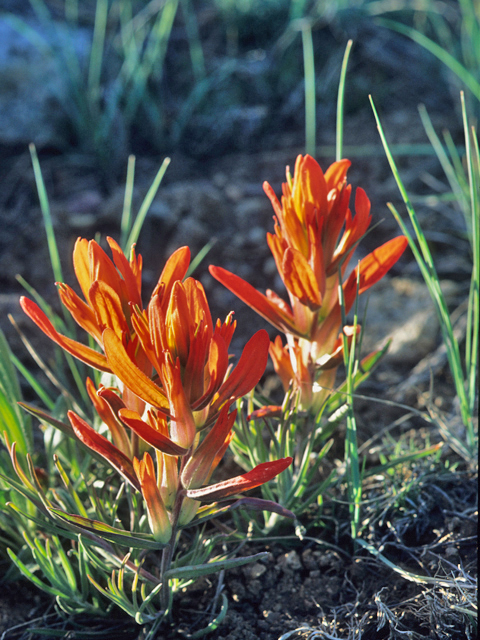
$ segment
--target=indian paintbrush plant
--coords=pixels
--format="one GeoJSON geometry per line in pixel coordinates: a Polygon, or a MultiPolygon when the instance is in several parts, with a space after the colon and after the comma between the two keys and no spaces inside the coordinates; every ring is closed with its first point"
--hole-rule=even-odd
{"type": "MultiPolygon", "coordinates": [[[[202,284],[190,276],[190,250],[183,246],[169,258],[146,306],[142,296],[142,260],[132,245],[128,257],[123,250],[134,243],[169,160],[163,163],[132,227],[130,218],[131,188],[126,188],[121,246],[107,237],[112,259],[94,240],[78,239],[73,252],[74,268],[83,299],[66,283],[58,282],[58,292],[65,311],[63,320],[28,286],[30,298],[21,298],[22,309],[55,344],[55,356],[64,355],[70,371],[48,369],[35,352],[34,356],[59,391],[53,398],[12,353],[0,333],[0,410],[5,448],[0,451],[0,542],[17,569],[39,588],[54,596],[59,610],[68,614],[109,614],[117,605],[139,624],[148,625],[151,640],[175,607],[175,594],[201,576],[218,573],[218,588],[207,615],[214,620],[191,636],[198,637],[216,628],[226,613],[226,596],[222,589],[223,571],[263,558],[261,554],[237,555],[246,538],[240,513],[247,512],[250,533],[272,534],[280,522],[295,523],[297,536],[304,536],[305,511],[321,504],[323,494],[336,482],[347,488],[352,538],[383,562],[403,573],[359,534],[364,474],[390,471],[397,465],[440,451],[441,443],[402,457],[396,453],[378,468],[360,468],[352,400],[357,387],[370,373],[387,348],[358,359],[363,332],[357,314],[357,299],[393,267],[409,243],[437,307],[467,436],[465,443],[446,429],[443,437],[468,461],[475,459],[478,441],[475,423],[478,335],[478,190],[480,162],[476,132],[469,127],[463,102],[468,177],[455,147],[446,140],[452,159],[451,164],[429,123],[426,129],[457,192],[462,191],[474,265],[470,289],[464,364],[428,246],[389,149],[375,109],[381,137],[415,232],[415,239],[393,206],[389,205],[404,234],[382,245],[355,264],[354,253],[362,238],[371,231],[370,200],[360,187],[351,208],[352,187],[346,182],[350,161],[342,158],[343,89],[350,42],[345,53],[337,113],[337,161],[324,171],[311,155],[297,157],[293,174],[288,170],[280,201],[269,184],[263,186],[274,208],[274,233],[267,233],[267,241],[289,301],[272,291],[262,293],[235,274],[212,265],[211,274],[285,336],[271,340],[264,330],[257,331],[246,344],[236,366],[230,364],[229,349],[236,325],[232,312],[214,324],[202,284]],[[340,418],[346,418],[345,460],[329,474],[319,472],[340,418]],[[285,395],[280,407],[254,391],[265,371],[269,354],[285,395]],[[229,447],[246,473],[214,483],[213,476],[229,447]],[[23,402],[13,366],[20,370],[48,410],[23,402]],[[31,415],[42,423],[45,452],[34,451],[31,415]],[[236,520],[237,532],[214,520],[225,515],[236,520]],[[88,345],[76,338],[76,325],[88,334],[88,345]],[[263,498],[241,495],[257,487],[263,498]],[[338,384],[338,371],[343,363],[346,378],[338,384]]],[[[41,171],[33,148],[32,156],[55,278],[63,281],[41,171]]],[[[315,125],[314,65],[305,81],[311,111],[306,120],[315,125]]],[[[306,21],[302,33],[305,54],[312,31],[306,21]]],[[[403,572],[407,579],[423,582],[437,580],[403,572]]],[[[306,149],[315,149],[314,128],[306,149]]],[[[169,3],[172,21],[178,3],[169,3]]],[[[133,158],[128,171],[133,189],[133,158]]],[[[94,69],[92,87],[100,82],[94,69]]]]}
{"type": "MultiPolygon", "coordinates": [[[[55,317],[41,299],[21,298],[22,311],[67,355],[75,379],[81,378],[83,370],[72,367],[73,358],[92,369],[77,395],[53,378],[62,393],[55,402],[46,397],[48,411],[20,402],[24,409],[42,422],[47,458],[32,453],[31,426],[14,407],[4,440],[11,462],[2,457],[1,478],[13,498],[2,506],[2,524],[11,560],[34,584],[56,597],[59,608],[69,614],[106,611],[105,600],[115,604],[154,633],[172,610],[174,594],[201,576],[223,571],[259,559],[261,555],[235,557],[246,536],[238,512],[247,511],[250,530],[270,535],[283,518],[297,518],[321,500],[330,483],[347,479],[353,538],[357,538],[362,480],[359,470],[351,400],[356,387],[367,377],[386,349],[357,358],[361,332],[356,310],[357,299],[393,267],[408,244],[404,234],[387,242],[350,267],[355,250],[371,226],[370,202],[364,190],[357,189],[353,212],[350,208],[351,188],[346,178],[350,160],[338,160],[325,171],[308,155],[298,157],[292,177],[288,168],[281,202],[267,183],[263,186],[274,208],[274,232],[266,236],[290,303],[270,290],[264,295],[233,273],[212,265],[210,273],[285,335],[286,345],[278,335],[272,343],[266,330],[257,331],[248,341],[235,367],[230,364],[229,349],[236,325],[232,312],[214,324],[202,284],[188,275],[191,250],[183,246],[170,256],[145,307],[142,296],[142,259],[133,245],[127,258],[116,241],[107,237],[112,259],[95,240],[77,239],[73,254],[74,269],[83,298],[64,282],[56,284],[67,319],[55,317]],[[347,416],[345,472],[322,477],[318,470],[330,447],[339,416],[347,416]],[[266,368],[269,354],[284,388],[284,403],[280,407],[253,393],[266,368]],[[246,473],[212,484],[213,475],[229,446],[246,473]],[[240,526],[236,533],[222,525],[213,534],[208,521],[229,513],[240,526]],[[88,335],[88,345],[76,339],[68,324],[71,319],[88,335]],[[337,371],[343,362],[346,381],[337,384],[337,371]],[[258,487],[263,498],[240,495],[258,487]],[[353,323],[346,319],[353,309],[353,323]]],[[[6,363],[12,356],[1,342],[3,366],[0,379],[13,407],[21,398],[6,363]]],[[[222,592],[223,606],[214,626],[226,612],[226,599],[222,592]]],[[[439,449],[435,446],[415,455],[426,455],[439,449]]],[[[302,523],[295,530],[302,538],[302,523]]]]}
{"type": "MultiPolygon", "coordinates": [[[[278,484],[276,495],[267,490],[270,496],[299,515],[323,492],[324,484],[316,482],[312,491],[310,487],[316,470],[329,446],[325,444],[334,427],[334,420],[322,420],[323,413],[332,416],[345,402],[347,388],[345,384],[334,392],[337,370],[340,364],[347,361],[361,328],[356,319],[353,325],[346,324],[346,318],[357,298],[383,277],[401,256],[407,245],[407,238],[402,235],[387,242],[362,259],[355,268],[346,272],[357,245],[368,231],[371,220],[370,202],[364,190],[358,187],[355,197],[355,215],[350,208],[351,186],[347,182],[346,175],[351,163],[346,159],[335,162],[324,173],[313,157],[298,155],[293,176],[287,166],[287,181],[283,185],[283,195],[280,203],[269,183],[264,183],[264,189],[274,208],[274,233],[267,233],[267,241],[288,296],[289,304],[275,292],[267,290],[265,295],[236,275],[216,266],[210,266],[210,274],[286,336],[286,345],[278,335],[270,344],[269,353],[286,394],[283,406],[262,407],[251,414],[249,424],[240,421],[232,444],[241,465],[249,469],[280,451],[294,457],[294,464],[278,484]],[[267,421],[271,438],[269,448],[253,435],[258,429],[253,422],[259,419],[267,421]],[[270,423],[280,417],[277,430],[270,423]],[[312,466],[312,456],[317,458],[312,466]]],[[[382,355],[380,351],[365,357],[353,374],[354,386],[361,382],[382,355]]],[[[268,532],[276,521],[275,515],[266,528],[268,532]]]]}
{"type": "MultiPolygon", "coordinates": [[[[197,522],[202,523],[230,509],[242,507],[271,511],[290,517],[294,514],[271,501],[237,496],[278,476],[293,460],[288,457],[264,463],[242,475],[210,485],[211,476],[228,448],[237,411],[232,405],[256,386],[264,372],[268,359],[269,337],[263,329],[252,335],[235,367],[230,366],[228,349],[237,324],[230,313],[224,322],[213,322],[204,290],[200,282],[186,275],[191,260],[188,247],[180,248],[169,258],[146,308],[142,307],[141,290],[142,259],[132,249],[128,260],[114,240],[108,238],[113,261],[95,241],[77,240],[73,255],[74,268],[84,299],[66,284],[58,283],[60,299],[78,325],[97,343],[99,351],[60,333],[39,305],[25,297],[20,300],[24,311],[48,337],[68,353],[97,370],[98,383],[87,377],[86,388],[96,415],[92,421],[69,408],[65,422],[41,410],[23,405],[44,423],[55,426],[120,475],[120,483],[110,474],[92,481],[86,477],[88,460],[80,461],[81,473],[70,479],[56,454],[55,463],[69,494],[68,498],[44,485],[42,471],[34,467],[30,454],[20,461],[15,444],[5,440],[18,481],[1,476],[35,506],[31,519],[51,531],[78,539],[73,552],[81,556],[81,581],[88,581],[141,622],[159,620],[172,609],[171,586],[210,573],[248,562],[255,558],[225,558],[209,563],[198,549],[190,553],[191,564],[184,557],[179,566],[175,553],[182,530],[197,522]],[[125,596],[123,572],[129,571],[133,585],[142,580],[142,604],[125,596]],[[154,574],[144,568],[146,551],[160,551],[159,565],[154,574]],[[110,561],[95,559],[104,572],[103,580],[90,570],[93,549],[107,555],[110,561]],[[80,486],[88,492],[96,517],[92,517],[77,493],[80,486]],[[111,482],[119,493],[107,507],[101,495],[112,491],[111,482]],[[152,613],[151,603],[153,594],[159,593],[161,606],[152,613]],[[112,567],[119,567],[118,582],[107,577],[112,567]],[[121,513],[120,495],[126,495],[127,511],[121,513]],[[148,602],[150,618],[143,614],[148,602]],[[109,583],[107,591],[99,582],[109,583]],[[149,582],[151,593],[144,590],[149,582]]],[[[10,550],[10,557],[27,576],[33,577],[19,558],[10,550]]],[[[67,612],[75,608],[71,603],[62,603],[62,592],[57,586],[55,594],[67,612]]],[[[70,591],[75,591],[75,579],[70,571],[70,591]]],[[[206,544],[197,536],[197,545],[206,544]]]]}

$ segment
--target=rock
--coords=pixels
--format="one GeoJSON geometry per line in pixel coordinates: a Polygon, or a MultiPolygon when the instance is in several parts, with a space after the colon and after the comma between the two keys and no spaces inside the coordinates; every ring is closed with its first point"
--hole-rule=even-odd
{"type": "Polygon", "coordinates": [[[3,89],[0,93],[0,144],[11,145],[26,145],[32,141],[39,147],[46,146],[62,148],[68,144],[67,114],[64,107],[69,99],[71,78],[62,66],[61,56],[55,53],[52,43],[52,33],[56,35],[60,46],[64,45],[68,37],[77,56],[82,57],[88,46],[88,33],[78,29],[72,35],[65,26],[52,22],[52,32],[48,34],[36,23],[24,21],[8,14],[3,14],[0,18],[0,85],[3,89]]]}
{"type": "Polygon", "coordinates": [[[247,234],[247,238],[248,242],[254,245],[258,245],[262,246],[265,241],[265,232],[263,228],[258,226],[253,226],[247,234]]]}
{"type": "MultiPolygon", "coordinates": [[[[268,203],[266,198],[256,197],[249,197],[241,200],[235,205],[234,212],[238,228],[243,231],[248,231],[252,226],[256,226],[259,222],[263,222],[265,215],[265,211],[268,211],[268,203]]],[[[265,230],[263,230],[263,235],[265,235],[265,230]]]]}
{"type": "Polygon", "coordinates": [[[194,253],[196,252],[210,240],[210,236],[209,229],[199,220],[193,215],[187,217],[180,220],[175,226],[175,233],[173,239],[169,242],[167,253],[170,254],[180,246],[188,245],[194,253]]]}
{"type": "Polygon", "coordinates": [[[256,580],[268,570],[263,564],[257,562],[252,565],[247,565],[244,570],[244,573],[246,577],[252,580],[256,580]]]}
{"type": "MultiPolygon", "coordinates": [[[[364,294],[360,299],[359,321],[362,322],[365,306],[368,300],[367,317],[362,345],[362,353],[366,354],[376,349],[381,348],[387,339],[392,338],[392,343],[386,357],[389,362],[398,362],[405,365],[413,365],[437,347],[439,324],[434,306],[426,285],[422,282],[406,278],[393,278],[385,277],[372,288],[371,292],[364,294]]],[[[456,297],[459,287],[451,281],[444,281],[441,286],[447,298],[447,303],[456,297]]]]}
{"type": "Polygon", "coordinates": [[[298,571],[302,569],[302,564],[300,558],[298,554],[294,549],[278,558],[278,563],[285,572],[289,570],[294,571],[298,571]]]}
{"type": "MultiPolygon", "coordinates": [[[[66,222],[71,229],[80,233],[86,232],[95,226],[99,217],[98,212],[102,203],[102,198],[98,190],[88,189],[73,195],[67,200],[63,214],[58,215],[59,219],[66,218],[66,222]]],[[[55,207],[52,207],[52,212],[55,207]]]]}

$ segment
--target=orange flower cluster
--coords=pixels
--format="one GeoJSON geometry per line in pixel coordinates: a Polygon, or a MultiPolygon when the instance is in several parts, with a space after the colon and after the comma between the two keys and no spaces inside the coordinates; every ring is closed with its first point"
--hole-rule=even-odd
{"type": "MultiPolygon", "coordinates": [[[[313,158],[307,155],[297,157],[293,178],[287,166],[287,182],[283,184],[281,204],[269,184],[264,182],[264,189],[274,208],[275,234],[267,233],[267,242],[274,257],[278,272],[287,290],[290,305],[270,289],[263,294],[239,277],[219,267],[210,267],[211,274],[231,291],[279,330],[286,334],[287,344],[283,345],[279,335],[270,346],[270,356],[286,391],[291,386],[300,393],[300,407],[305,410],[319,411],[334,383],[337,368],[343,359],[343,351],[341,301],[339,297],[339,281],[341,275],[345,312],[349,312],[357,294],[361,294],[383,277],[397,261],[407,246],[406,237],[400,236],[384,244],[365,257],[346,278],[347,267],[357,245],[368,229],[371,220],[369,199],[362,188],[357,189],[355,199],[355,216],[350,209],[351,186],[346,181],[346,175],[351,163],[346,159],[333,163],[325,173],[313,158]]],[[[353,336],[352,327],[343,327],[343,331],[350,340],[353,336]]]]}
{"type": "Polygon", "coordinates": [[[260,485],[276,476],[291,463],[291,457],[262,464],[245,474],[221,483],[205,486],[230,443],[236,411],[230,411],[231,405],[259,382],[267,363],[269,344],[268,334],[262,330],[254,334],[245,347],[236,368],[229,367],[228,349],[237,324],[230,313],[224,322],[213,323],[204,290],[200,282],[186,276],[190,262],[189,247],[179,248],[168,260],[146,308],[142,307],[141,290],[142,261],[133,248],[128,261],[114,240],[107,238],[113,257],[113,262],[96,242],[78,239],[73,254],[74,269],[85,300],[65,284],[58,284],[61,300],[76,322],[95,339],[102,353],[59,333],[39,306],[27,298],[20,299],[23,310],[48,336],[69,353],[93,367],[116,375],[120,388],[95,387],[91,379],[87,379],[87,390],[96,411],[110,432],[111,440],[100,434],[71,410],[68,415],[74,432],[80,441],[107,460],[145,499],[151,529],[158,543],[167,544],[179,525],[187,524],[195,515],[201,502],[222,500],[260,485]]]}

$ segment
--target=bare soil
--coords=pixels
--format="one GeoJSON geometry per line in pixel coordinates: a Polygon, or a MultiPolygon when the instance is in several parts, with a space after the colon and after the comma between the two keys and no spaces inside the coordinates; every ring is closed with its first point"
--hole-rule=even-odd
{"type": "MultiPolygon", "coordinates": [[[[440,472],[433,467],[416,480],[403,505],[388,509],[378,521],[372,523],[364,537],[400,568],[413,574],[438,578],[437,585],[421,585],[410,581],[364,551],[353,547],[346,526],[345,508],[334,500],[328,504],[317,525],[309,526],[303,542],[291,534],[280,541],[250,542],[243,548],[244,555],[268,550],[266,559],[229,572],[220,578],[200,579],[178,597],[173,621],[157,633],[157,640],[194,637],[192,633],[208,624],[222,588],[229,600],[227,615],[220,627],[209,636],[215,640],[275,640],[292,631],[291,638],[360,638],[367,640],[400,639],[406,637],[415,639],[462,640],[475,638],[475,627],[455,608],[461,606],[461,598],[438,580],[451,581],[454,576],[466,579],[463,585],[472,596],[477,560],[477,477],[465,472],[440,472]]],[[[53,638],[62,630],[66,639],[99,637],[140,640],[145,637],[140,628],[114,612],[107,619],[61,619],[47,598],[23,583],[12,583],[3,593],[0,602],[0,628],[2,640],[53,638]]],[[[367,501],[379,493],[379,487],[372,487],[366,494],[367,501]]]]}

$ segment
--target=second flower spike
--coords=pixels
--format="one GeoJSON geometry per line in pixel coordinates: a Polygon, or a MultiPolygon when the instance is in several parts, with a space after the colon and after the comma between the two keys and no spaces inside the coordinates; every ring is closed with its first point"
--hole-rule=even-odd
{"type": "Polygon", "coordinates": [[[346,159],[333,163],[324,174],[318,163],[310,156],[298,156],[293,177],[287,166],[287,181],[283,184],[281,203],[269,184],[264,182],[264,189],[272,204],[275,214],[274,233],[267,233],[267,241],[288,296],[288,302],[271,290],[263,294],[236,275],[216,266],[209,267],[211,274],[248,305],[287,336],[287,344],[284,348],[279,338],[272,344],[270,350],[274,365],[286,389],[291,385],[300,393],[300,406],[304,409],[318,410],[326,398],[335,378],[335,368],[331,363],[339,361],[338,343],[342,328],[342,303],[346,314],[351,308],[357,294],[361,294],[383,277],[401,256],[407,245],[406,237],[400,236],[382,245],[361,261],[348,277],[346,271],[357,245],[367,231],[371,221],[370,202],[364,190],[358,187],[355,197],[355,215],[350,208],[351,187],[345,179],[351,163],[346,159]]]}

